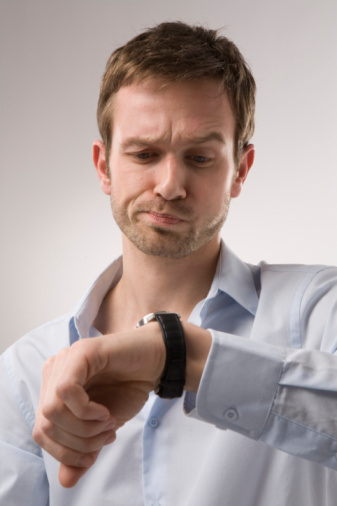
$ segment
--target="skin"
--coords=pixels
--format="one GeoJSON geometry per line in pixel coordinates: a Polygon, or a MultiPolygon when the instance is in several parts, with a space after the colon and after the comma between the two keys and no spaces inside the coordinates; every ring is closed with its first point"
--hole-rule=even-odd
{"type": "Polygon", "coordinates": [[[170,258],[180,258],[191,254],[206,244],[218,248],[218,235],[227,215],[230,199],[239,195],[246,172],[238,179],[233,158],[234,147],[233,143],[235,122],[227,96],[219,93],[217,83],[210,80],[198,82],[197,87],[187,83],[174,83],[164,86],[152,80],[140,86],[134,85],[122,88],[114,101],[113,135],[109,165],[109,180],[106,179],[105,149],[102,143],[97,141],[94,148],[95,162],[103,191],[110,196],[114,217],[121,230],[136,247],[145,253],[170,258]]]}
{"type": "Polygon", "coordinates": [[[102,447],[114,441],[117,429],[137,414],[160,379],[165,363],[165,349],[159,325],[155,323],[136,329],[134,324],[146,314],[163,309],[179,313],[182,317],[187,353],[185,390],[197,391],[211,345],[211,336],[209,332],[186,321],[197,303],[208,294],[216,268],[220,246],[220,230],[227,216],[230,199],[238,197],[254,159],[254,149],[251,144],[244,149],[239,167],[234,164],[234,117],[226,94],[218,92],[218,84],[212,80],[166,84],[156,80],[150,80],[142,84],[122,87],[115,97],[112,123],[113,137],[109,161],[105,157],[105,148],[101,141],[94,141],[93,158],[102,189],[110,198],[113,215],[122,232],[123,246],[123,274],[119,283],[105,297],[94,324],[103,335],[97,338],[83,339],[48,360],[44,366],[41,393],[33,435],[36,442],[60,461],[59,480],[64,487],[73,486],[95,461],[102,447]]]}

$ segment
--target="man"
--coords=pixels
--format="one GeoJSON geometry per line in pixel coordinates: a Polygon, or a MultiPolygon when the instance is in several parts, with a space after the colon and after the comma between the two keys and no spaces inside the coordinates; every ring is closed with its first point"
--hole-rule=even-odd
{"type": "Polygon", "coordinates": [[[102,189],[110,197],[113,215],[122,232],[123,255],[104,272],[72,313],[27,335],[1,357],[1,401],[4,408],[0,416],[2,446],[0,496],[4,504],[44,505],[48,504],[179,505],[249,505],[335,505],[337,494],[337,360],[334,355],[337,341],[337,269],[320,266],[247,265],[241,262],[220,239],[220,230],[227,217],[230,200],[239,196],[254,159],[254,147],[249,142],[253,132],[255,82],[235,44],[209,30],[177,23],[164,23],[141,34],[111,55],[103,79],[98,107],[98,119],[102,140],[94,142],[93,157],[102,189]]]}

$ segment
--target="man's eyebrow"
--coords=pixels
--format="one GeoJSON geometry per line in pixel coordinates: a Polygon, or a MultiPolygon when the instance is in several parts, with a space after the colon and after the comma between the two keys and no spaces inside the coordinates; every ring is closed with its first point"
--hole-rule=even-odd
{"type": "Polygon", "coordinates": [[[200,144],[208,142],[215,140],[219,142],[224,144],[225,140],[223,136],[220,132],[214,131],[201,136],[197,136],[190,138],[190,141],[197,144],[200,144]]]}
{"type": "MultiPolygon", "coordinates": [[[[162,142],[162,138],[142,137],[128,137],[122,144],[122,148],[127,149],[133,147],[137,147],[142,148],[162,142]]],[[[212,131],[204,135],[198,135],[188,138],[188,141],[194,144],[200,144],[209,142],[214,140],[219,142],[225,145],[225,140],[222,134],[216,131],[212,131]]]]}
{"type": "Polygon", "coordinates": [[[151,138],[147,137],[130,137],[125,140],[122,144],[123,149],[126,149],[132,147],[138,147],[142,148],[158,142],[158,139],[151,138]]]}

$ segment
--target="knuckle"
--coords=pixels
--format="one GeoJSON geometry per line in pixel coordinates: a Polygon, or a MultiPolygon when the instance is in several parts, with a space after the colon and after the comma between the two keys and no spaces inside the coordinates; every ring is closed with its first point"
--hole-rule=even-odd
{"type": "Polygon", "coordinates": [[[73,343],[69,349],[69,352],[74,356],[74,360],[87,361],[91,361],[96,355],[98,345],[97,338],[94,342],[92,338],[83,338],[73,343]]]}
{"type": "Polygon", "coordinates": [[[55,427],[48,419],[44,418],[43,419],[40,423],[40,429],[41,433],[49,437],[53,437],[55,434],[55,427]]]}
{"type": "Polygon", "coordinates": [[[58,383],[55,388],[56,395],[61,399],[62,399],[66,398],[69,390],[69,386],[67,382],[61,379],[60,379],[58,383]]]}
{"type": "Polygon", "coordinates": [[[32,436],[35,442],[40,446],[42,446],[44,441],[44,435],[39,426],[37,425],[35,425],[32,432],[32,436]]]}
{"type": "Polygon", "coordinates": [[[34,440],[39,446],[44,447],[48,446],[48,442],[54,437],[56,432],[55,427],[49,420],[43,417],[39,417],[36,421],[32,431],[32,436],[34,440]]]}
{"type": "Polygon", "coordinates": [[[70,348],[70,353],[74,354],[78,354],[83,355],[81,354],[86,354],[90,347],[91,340],[87,338],[83,338],[85,339],[81,339],[73,343],[70,348]]]}
{"type": "Polygon", "coordinates": [[[53,403],[49,402],[49,403],[46,402],[41,408],[42,415],[44,419],[51,420],[55,420],[57,411],[56,407],[53,403]]]}

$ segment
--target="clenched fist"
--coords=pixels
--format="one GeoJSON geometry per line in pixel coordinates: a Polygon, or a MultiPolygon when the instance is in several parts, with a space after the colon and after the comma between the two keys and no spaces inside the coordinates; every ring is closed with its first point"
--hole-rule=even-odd
{"type": "Polygon", "coordinates": [[[60,483],[66,487],[74,486],[80,478],[95,461],[102,447],[114,441],[117,430],[141,410],[148,398],[149,393],[158,385],[165,364],[166,352],[159,325],[155,323],[127,332],[80,340],[57,355],[48,359],[44,365],[40,399],[33,434],[35,441],[61,463],[59,474],[60,483]]]}

